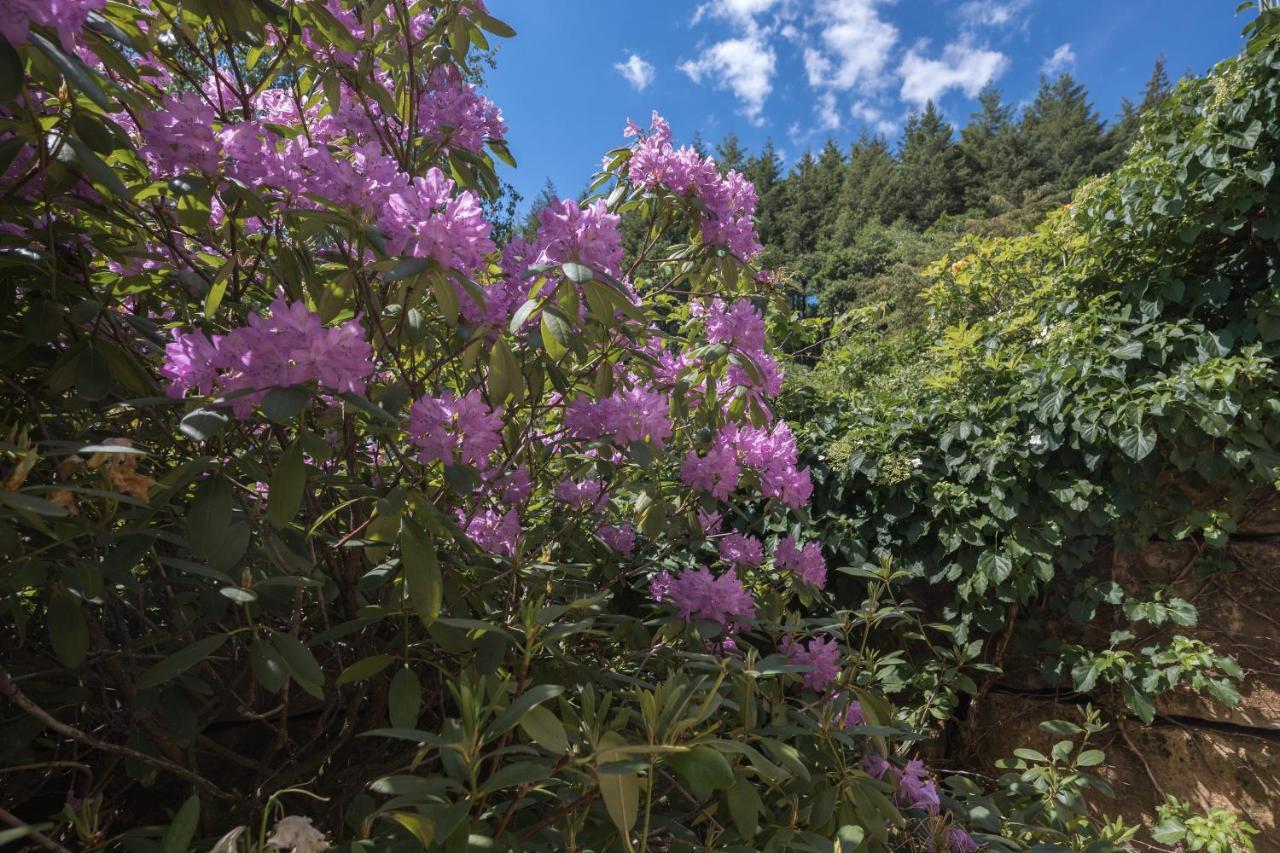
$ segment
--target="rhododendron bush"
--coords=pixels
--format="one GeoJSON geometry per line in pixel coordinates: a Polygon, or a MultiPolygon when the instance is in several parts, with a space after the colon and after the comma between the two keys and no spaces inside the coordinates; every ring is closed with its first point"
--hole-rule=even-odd
{"type": "Polygon", "coordinates": [[[539,212],[536,235],[497,246],[483,206],[498,194],[495,160],[510,161],[502,112],[477,89],[473,52],[513,33],[475,0],[423,3],[65,0],[0,3],[0,177],[5,469],[0,514],[4,554],[3,752],[5,821],[29,844],[129,850],[388,849],[973,849],[967,797],[910,756],[911,737],[864,664],[880,610],[840,611],[827,596],[828,563],[803,522],[812,484],[789,426],[771,410],[783,373],[764,336],[771,286],[757,268],[751,183],[677,143],[663,118],[628,124],[585,201],[555,200],[539,212]],[[623,258],[620,219],[638,217],[661,252],[623,258]]]}

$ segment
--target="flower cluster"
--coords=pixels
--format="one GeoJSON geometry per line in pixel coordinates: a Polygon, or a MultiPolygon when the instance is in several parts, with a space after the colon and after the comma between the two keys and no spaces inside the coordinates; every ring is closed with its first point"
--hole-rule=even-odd
{"type": "Polygon", "coordinates": [[[469,192],[454,193],[454,181],[447,178],[438,168],[432,167],[424,177],[415,177],[411,184],[389,192],[379,217],[379,226],[386,236],[388,252],[394,254],[434,259],[442,268],[471,273],[483,263],[486,255],[495,248],[490,238],[491,226],[484,217],[477,198],[469,192]]]}
{"type": "Polygon", "coordinates": [[[718,549],[720,557],[724,562],[741,567],[752,567],[759,566],[763,560],[763,546],[759,539],[736,532],[731,532],[723,537],[719,542],[718,549]]]}
{"type": "Polygon", "coordinates": [[[816,543],[809,543],[801,548],[793,537],[787,536],[778,541],[774,554],[774,562],[777,567],[789,570],[799,579],[805,583],[820,590],[826,586],[827,569],[820,545],[816,543]]]}
{"type": "Polygon", "coordinates": [[[701,156],[692,146],[674,147],[669,123],[654,111],[648,133],[630,121],[624,132],[627,137],[638,138],[632,150],[628,176],[632,182],[651,189],[662,187],[677,195],[698,199],[700,204],[699,220],[703,241],[724,247],[741,259],[751,259],[762,249],[753,222],[758,199],[753,184],[734,170],[723,176],[712,158],[701,156]]]}
{"type": "Polygon", "coordinates": [[[246,417],[268,389],[314,382],[334,392],[362,394],[373,371],[372,352],[359,322],[353,319],[336,327],[325,327],[318,316],[302,303],[289,303],[278,297],[271,305],[270,317],[251,314],[246,325],[224,335],[210,337],[202,332],[173,331],[173,339],[166,347],[166,359],[160,372],[169,382],[169,396],[181,397],[193,389],[206,396],[213,394],[232,396],[229,402],[238,417],[246,417]]]}
{"type": "Polygon", "coordinates": [[[487,467],[490,454],[500,446],[502,425],[501,410],[491,409],[483,399],[480,391],[475,389],[460,397],[449,391],[440,396],[426,396],[414,403],[410,410],[409,439],[419,450],[419,461],[425,463],[437,460],[449,464],[459,463],[476,465],[481,468],[487,467]]]}
{"type": "Polygon", "coordinates": [[[732,628],[739,620],[755,618],[755,602],[750,592],[745,589],[735,571],[730,570],[717,577],[704,567],[686,570],[674,576],[664,571],[657,574],[650,582],[650,593],[654,599],[672,604],[685,621],[704,620],[714,622],[725,628],[732,628]]]}
{"type": "Polygon", "coordinates": [[[479,153],[487,141],[504,139],[507,131],[500,108],[476,91],[474,86],[465,83],[456,69],[443,64],[432,71],[418,105],[418,124],[425,137],[445,151],[460,150],[479,153]]]}
{"type": "Polygon", "coordinates": [[[106,4],[106,0],[0,0],[0,35],[14,47],[25,43],[29,36],[31,26],[42,26],[56,31],[63,47],[69,50],[73,49],[74,37],[83,26],[90,13],[102,9],[106,4]]]}
{"type": "Polygon", "coordinates": [[[669,402],[666,396],[637,385],[628,389],[620,389],[602,400],[594,401],[582,396],[577,397],[565,407],[564,423],[570,437],[588,440],[610,435],[614,442],[624,446],[632,442],[650,442],[660,450],[674,433],[669,411],[669,402]]]}
{"type": "Polygon", "coordinates": [[[787,656],[789,664],[809,667],[803,675],[803,686],[821,693],[839,677],[841,650],[837,640],[816,637],[809,640],[807,646],[797,642],[788,636],[783,638],[778,649],[787,656]]]}
{"type": "Polygon", "coordinates": [[[721,299],[714,299],[709,306],[695,305],[695,316],[705,316],[707,339],[713,343],[721,343],[748,359],[754,368],[754,373],[738,363],[730,366],[727,379],[730,387],[744,387],[766,396],[775,396],[781,391],[782,373],[777,361],[766,349],[764,315],[749,300],[743,299],[726,306],[721,299]]]}
{"type": "Polygon", "coordinates": [[[798,468],[798,452],[794,436],[786,422],[778,422],[770,428],[739,424],[727,424],[719,430],[708,452],[702,456],[690,450],[681,464],[681,479],[688,486],[706,491],[718,499],[725,500],[738,486],[744,465],[754,469],[759,479],[761,492],[766,498],[776,498],[786,505],[797,509],[807,503],[812,491],[812,483],[808,469],[798,468]]]}

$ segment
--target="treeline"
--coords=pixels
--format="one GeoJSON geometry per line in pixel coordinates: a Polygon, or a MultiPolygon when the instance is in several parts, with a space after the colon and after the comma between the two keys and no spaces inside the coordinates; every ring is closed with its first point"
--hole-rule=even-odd
{"type": "Polygon", "coordinates": [[[1160,57],[1138,102],[1125,100],[1120,118],[1108,125],[1092,107],[1085,87],[1067,74],[1043,79],[1034,101],[1021,111],[1004,101],[999,90],[989,86],[979,97],[979,108],[958,133],[931,102],[909,118],[899,142],[892,146],[884,137],[864,134],[845,149],[830,139],[816,155],[808,150],[787,173],[772,140],[754,155],[744,150],[735,134],[725,137],[713,151],[723,168],[740,170],[754,182],[760,195],[758,225],[768,265],[787,267],[797,288],[797,307],[837,312],[865,296],[863,285],[900,263],[912,266],[934,254],[935,241],[921,240],[921,234],[948,217],[988,220],[1006,216],[1026,227],[1085,178],[1109,172],[1119,164],[1136,136],[1140,115],[1171,92],[1164,61],[1160,57]]]}

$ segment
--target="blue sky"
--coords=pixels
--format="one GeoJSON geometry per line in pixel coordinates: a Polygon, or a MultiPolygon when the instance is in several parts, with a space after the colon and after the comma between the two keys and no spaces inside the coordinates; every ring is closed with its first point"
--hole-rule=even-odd
{"type": "Polygon", "coordinates": [[[669,118],[678,141],[689,142],[697,130],[710,146],[732,130],[752,152],[772,137],[789,166],[808,148],[819,148],[829,136],[844,146],[865,128],[895,138],[907,114],[932,97],[954,123],[964,124],[984,83],[994,82],[1012,104],[1032,99],[1041,74],[1067,70],[1086,85],[1096,109],[1108,120],[1119,112],[1122,98],[1139,96],[1157,55],[1164,53],[1171,77],[1203,71],[1238,50],[1245,18],[1233,15],[1237,0],[696,0],[489,0],[489,9],[517,29],[516,38],[503,42],[485,92],[503,109],[519,169],[504,174],[529,201],[549,177],[564,197],[578,194],[606,151],[623,143],[621,130],[629,116],[644,124],[654,108],[669,118]]]}

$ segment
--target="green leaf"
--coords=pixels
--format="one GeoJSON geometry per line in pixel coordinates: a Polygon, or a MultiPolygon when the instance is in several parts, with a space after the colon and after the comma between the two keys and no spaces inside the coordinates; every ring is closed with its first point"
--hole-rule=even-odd
{"type": "Polygon", "coordinates": [[[1100,765],[1105,759],[1105,754],[1102,750],[1094,749],[1090,749],[1080,753],[1076,759],[1077,766],[1084,767],[1090,767],[1100,765]]]}
{"type": "Polygon", "coordinates": [[[30,32],[29,41],[45,54],[63,75],[103,110],[109,112],[113,110],[113,106],[92,74],[79,59],[68,55],[38,32],[30,32]]]}
{"type": "Polygon", "coordinates": [[[429,265],[427,259],[415,257],[406,257],[401,259],[389,270],[383,276],[384,281],[391,283],[417,275],[425,271],[429,265]]]}
{"type": "Polygon", "coordinates": [[[580,284],[594,279],[594,273],[589,267],[575,262],[567,262],[560,266],[566,277],[576,284],[580,284]]]}
{"type": "Polygon", "coordinates": [[[136,681],[136,687],[140,690],[150,689],[166,682],[185,672],[206,659],[221,647],[229,637],[225,633],[202,638],[158,662],[141,674],[136,681]]]}
{"type": "Polygon", "coordinates": [[[200,801],[198,795],[192,794],[182,805],[167,829],[161,844],[162,853],[187,853],[190,849],[198,827],[200,811],[200,801]]]}
{"type": "Polygon", "coordinates": [[[75,379],[77,392],[83,399],[94,402],[104,399],[110,391],[112,377],[109,362],[95,346],[88,346],[77,359],[75,379]]]}
{"type": "Polygon", "coordinates": [[[8,103],[16,99],[21,89],[24,73],[23,64],[20,56],[15,49],[7,40],[0,36],[0,103],[8,103]]]}
{"type": "Polygon", "coordinates": [[[556,755],[562,755],[568,751],[569,745],[564,726],[554,712],[544,706],[535,706],[528,710],[518,724],[522,731],[535,743],[556,755]]]}
{"type": "Polygon", "coordinates": [[[1185,839],[1186,835],[1186,828],[1183,823],[1173,817],[1169,817],[1151,829],[1151,836],[1154,841],[1161,844],[1174,844],[1185,839]]]}
{"type": "Polygon", "coordinates": [[[473,12],[472,17],[479,26],[485,30],[493,34],[503,38],[510,38],[516,36],[516,31],[504,22],[486,14],[473,12]]]}
{"type": "Polygon", "coordinates": [[[60,590],[51,596],[47,609],[47,618],[50,640],[59,661],[68,668],[75,668],[85,660],[89,649],[89,632],[80,599],[66,591],[60,590]]]}
{"type": "Polygon", "coordinates": [[[222,412],[207,408],[198,408],[185,415],[182,419],[179,426],[180,431],[191,439],[198,441],[209,441],[223,431],[230,423],[229,417],[222,412]]]}
{"type": "Polygon", "coordinates": [[[559,685],[541,684],[530,688],[518,697],[505,709],[495,717],[488,729],[487,736],[491,739],[501,735],[521,721],[529,710],[563,693],[565,688],[559,685]]]}
{"type": "Polygon", "coordinates": [[[744,840],[749,843],[758,830],[760,814],[762,810],[762,804],[753,784],[746,777],[738,776],[726,795],[729,812],[735,827],[744,840]]]}
{"type": "Polygon", "coordinates": [[[283,659],[290,674],[303,690],[317,698],[323,698],[324,675],[320,666],[310,651],[301,641],[289,634],[277,632],[270,637],[272,643],[283,659]]]}
{"type": "Polygon", "coordinates": [[[107,189],[111,195],[121,199],[131,199],[132,194],[112,168],[106,163],[90,147],[74,137],[66,137],[65,140],[70,146],[75,155],[76,162],[90,180],[94,183],[107,189]]]}
{"type": "Polygon", "coordinates": [[[488,388],[491,401],[495,406],[503,404],[523,383],[523,376],[511,350],[504,338],[499,337],[494,346],[490,355],[488,379],[488,388]]]}
{"type": "Polygon", "coordinates": [[[268,497],[267,519],[275,528],[283,528],[295,517],[301,507],[305,489],[306,473],[301,441],[296,441],[282,455],[272,475],[268,497]]]}
{"type": "Polygon", "coordinates": [[[1122,695],[1126,705],[1145,723],[1151,723],[1155,715],[1155,709],[1150,699],[1134,685],[1125,682],[1122,686],[1122,695]]]}
{"type": "Polygon", "coordinates": [[[1156,445],[1156,436],[1154,432],[1140,427],[1126,431],[1119,436],[1118,445],[1122,452],[1136,461],[1141,461],[1153,451],[1156,445]]]}
{"type": "Polygon", "coordinates": [[[402,522],[400,539],[401,561],[407,593],[410,603],[424,625],[428,626],[438,618],[442,607],[443,591],[443,581],[434,543],[431,538],[423,533],[411,522],[406,519],[402,522]]]}
{"type": "Polygon", "coordinates": [[[395,811],[386,815],[411,832],[421,845],[423,850],[428,850],[432,848],[435,838],[435,830],[433,822],[427,817],[417,812],[395,811]]]}
{"type": "Polygon", "coordinates": [[[422,689],[418,676],[409,667],[402,667],[393,677],[389,688],[388,701],[389,718],[392,726],[398,728],[412,728],[417,722],[421,709],[422,689]]]}
{"type": "Polygon", "coordinates": [[[597,774],[598,783],[608,814],[622,836],[628,837],[637,820],[639,800],[639,778],[635,772],[603,772],[597,774]]]}
{"type": "Polygon", "coordinates": [[[571,329],[562,315],[547,308],[542,312],[540,325],[543,347],[553,360],[558,361],[567,353],[572,334],[571,329]]]}
{"type": "Polygon", "coordinates": [[[1019,748],[1013,750],[1013,755],[1018,758],[1031,762],[1038,763],[1044,763],[1049,760],[1044,754],[1036,750],[1027,748],[1019,748]]]}
{"type": "Polygon", "coordinates": [[[390,655],[381,654],[367,657],[353,663],[344,669],[335,681],[337,686],[363,681],[375,676],[396,660],[390,655]]]}
{"type": "Polygon", "coordinates": [[[15,510],[32,513],[48,517],[66,517],[69,513],[65,508],[50,501],[20,492],[11,492],[0,489],[0,504],[6,505],[15,510]]]}
{"type": "Polygon", "coordinates": [[[480,797],[494,792],[519,785],[545,780],[550,774],[550,766],[544,762],[530,761],[505,765],[486,780],[479,790],[480,797]]]}
{"type": "Polygon", "coordinates": [[[267,392],[261,404],[262,409],[269,419],[276,423],[288,423],[307,406],[311,398],[311,390],[305,386],[287,387],[273,388],[267,392]]]}
{"type": "Polygon", "coordinates": [[[259,637],[254,639],[250,645],[249,656],[251,669],[261,685],[270,693],[278,693],[284,686],[288,677],[288,671],[283,658],[273,645],[265,639],[259,637]]]}
{"type": "Polygon", "coordinates": [[[692,787],[704,789],[728,789],[734,782],[733,768],[719,751],[709,746],[698,746],[686,752],[673,754],[667,757],[665,762],[672,766],[692,787]]]}

